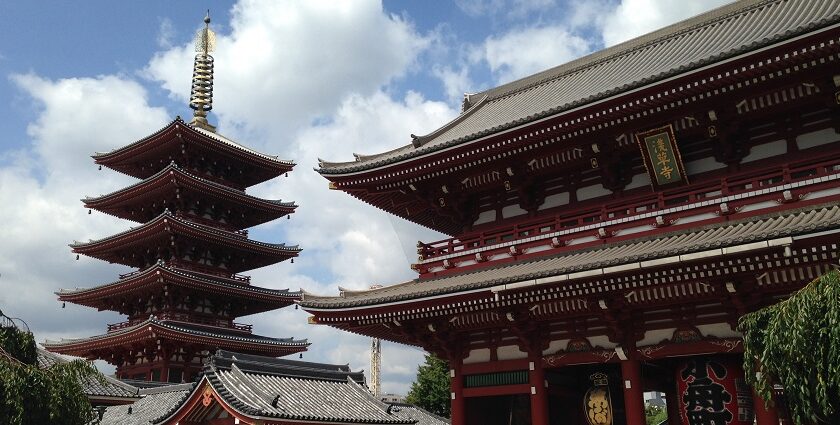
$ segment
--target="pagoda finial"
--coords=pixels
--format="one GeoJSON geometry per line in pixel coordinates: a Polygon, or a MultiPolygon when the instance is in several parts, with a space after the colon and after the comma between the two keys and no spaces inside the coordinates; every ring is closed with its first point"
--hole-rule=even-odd
{"type": "Polygon", "coordinates": [[[215,127],[210,124],[207,120],[207,114],[212,108],[213,72],[213,58],[210,54],[215,48],[215,33],[209,28],[210,20],[209,9],[204,19],[205,27],[197,32],[195,40],[195,45],[196,55],[194,61],[194,67],[191,92],[189,105],[194,111],[194,116],[190,123],[191,125],[203,128],[210,131],[215,131],[215,127]]]}

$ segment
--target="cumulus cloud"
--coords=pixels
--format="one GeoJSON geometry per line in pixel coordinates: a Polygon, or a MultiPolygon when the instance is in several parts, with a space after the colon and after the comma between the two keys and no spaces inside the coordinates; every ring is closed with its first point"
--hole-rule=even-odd
{"type": "Polygon", "coordinates": [[[593,47],[591,41],[570,32],[564,26],[547,26],[514,30],[497,37],[490,36],[484,43],[484,58],[499,83],[511,81],[569,61],[589,52],[593,47]]]}
{"type": "Polygon", "coordinates": [[[676,1],[667,0],[622,0],[619,5],[607,13],[602,22],[602,37],[605,46],[611,46],[655,30],[714,8],[731,2],[733,0],[676,1]]]}

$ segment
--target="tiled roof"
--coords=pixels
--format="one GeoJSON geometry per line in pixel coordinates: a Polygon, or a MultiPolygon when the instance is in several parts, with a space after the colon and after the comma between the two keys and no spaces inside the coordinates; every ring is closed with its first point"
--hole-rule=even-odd
{"type": "Polygon", "coordinates": [[[148,425],[163,413],[169,411],[184,402],[196,384],[188,384],[170,385],[157,388],[153,391],[143,395],[141,399],[130,405],[113,406],[105,409],[100,425],[148,425]]]}
{"type": "Polygon", "coordinates": [[[504,266],[425,280],[416,280],[362,292],[349,292],[337,297],[328,297],[305,294],[300,304],[305,308],[339,309],[349,307],[380,304],[492,287],[497,285],[586,271],[732,246],[838,228],[840,224],[840,207],[830,204],[800,210],[779,212],[763,216],[684,230],[581,250],[552,257],[523,261],[504,266]]]}
{"type": "Polygon", "coordinates": [[[171,273],[204,283],[212,287],[229,289],[237,292],[241,291],[261,295],[277,297],[300,298],[300,292],[287,289],[273,289],[254,286],[228,279],[169,266],[160,261],[147,269],[135,272],[118,281],[88,288],[61,289],[55,293],[60,296],[74,296],[106,290],[117,293],[119,289],[130,290],[131,281],[162,271],[171,273]],[[127,288],[119,288],[124,286],[127,288]]]}
{"type": "MultiPolygon", "coordinates": [[[[376,424],[414,424],[414,419],[389,413],[385,404],[375,399],[367,389],[354,380],[361,377],[361,372],[353,372],[345,365],[333,365],[285,360],[220,351],[214,356],[206,367],[202,382],[208,382],[223,399],[227,405],[243,415],[256,418],[281,419],[293,421],[376,424]],[[338,374],[344,374],[344,379],[336,379],[338,374]]],[[[157,418],[153,423],[160,423],[177,414],[181,406],[176,405],[157,418]]],[[[200,391],[203,387],[200,382],[195,391],[200,391]]]]}
{"type": "Polygon", "coordinates": [[[252,343],[271,346],[305,347],[309,345],[306,339],[298,340],[291,338],[276,338],[257,335],[219,327],[212,327],[166,320],[158,320],[154,316],[146,320],[131,326],[101,335],[86,338],[68,339],[62,339],[58,341],[48,341],[43,344],[48,348],[60,351],[61,347],[79,344],[90,343],[100,340],[107,340],[135,332],[146,332],[147,328],[156,327],[162,331],[172,331],[193,336],[199,336],[211,338],[222,343],[252,343]]]}
{"type": "MultiPolygon", "coordinates": [[[[104,383],[93,377],[86,377],[81,379],[81,383],[87,396],[92,399],[100,398],[104,397],[109,398],[124,398],[128,399],[139,398],[138,392],[138,388],[132,386],[110,377],[104,375],[104,383]]],[[[45,369],[59,363],[64,363],[68,361],[60,356],[42,349],[38,347],[37,354],[38,366],[45,369]]]]}
{"type": "Polygon", "coordinates": [[[387,409],[392,415],[417,421],[415,425],[446,425],[450,424],[450,420],[436,415],[421,408],[407,403],[389,403],[389,408],[387,409]]]}
{"type": "Polygon", "coordinates": [[[428,135],[419,137],[411,144],[380,154],[356,157],[356,161],[334,163],[321,161],[319,165],[321,174],[345,174],[397,162],[459,144],[545,117],[554,115],[623,92],[677,75],[840,22],[840,2],[833,0],[743,0],[708,12],[651,33],[519,80],[467,97],[472,106],[452,121],[428,135]]]}

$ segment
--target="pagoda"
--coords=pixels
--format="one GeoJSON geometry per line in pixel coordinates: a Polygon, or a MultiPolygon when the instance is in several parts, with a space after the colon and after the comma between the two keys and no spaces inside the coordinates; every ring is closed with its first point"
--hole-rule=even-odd
{"type": "Polygon", "coordinates": [[[219,349],[273,357],[305,351],[308,344],[305,340],[281,339],[252,334],[252,326],[233,322],[236,318],[288,306],[300,298],[300,293],[252,286],[249,277],[239,273],[296,257],[301,250],[296,246],[249,240],[247,228],[294,213],[295,203],[257,198],[245,192],[247,188],[290,172],[296,164],[254,151],[218,134],[206,118],[212,107],[214,33],[209,29],[209,14],[198,34],[190,105],[195,115],[189,124],[178,118],[154,134],[119,149],[93,155],[96,163],[141,180],[135,184],[103,196],[82,199],[86,207],[140,224],[128,230],[102,239],[71,243],[72,252],[139,269],[124,275],[114,282],[93,287],[57,291],[58,300],[125,314],[128,321],[108,325],[107,333],[93,337],[45,342],[48,351],[106,361],[116,366],[117,377],[153,381],[180,382],[191,379],[202,369],[202,360],[219,349]]]}
{"type": "Polygon", "coordinates": [[[833,0],[742,0],[499,87],[465,95],[461,114],[428,135],[413,136],[402,147],[344,162],[320,161],[318,169],[330,186],[390,213],[449,235],[445,240],[417,243],[416,279],[369,290],[342,290],[335,296],[305,294],[299,304],[312,315],[310,322],[422,348],[450,362],[452,425],[644,425],[644,391],[664,392],[669,424],[777,425],[785,416],[784,384],[779,381],[773,404],[766,405],[745,383],[743,341],[737,322],[741,316],[782,300],[837,265],[840,258],[840,2],[833,0]]]}

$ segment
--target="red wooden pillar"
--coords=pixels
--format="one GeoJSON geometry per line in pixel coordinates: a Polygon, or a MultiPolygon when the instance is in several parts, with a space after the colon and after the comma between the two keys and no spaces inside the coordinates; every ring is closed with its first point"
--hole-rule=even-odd
{"type": "Polygon", "coordinates": [[[451,396],[451,425],[466,425],[466,404],[463,395],[463,384],[464,382],[462,372],[462,360],[460,358],[451,360],[450,361],[451,396]]]}
{"type": "Polygon", "coordinates": [[[679,408],[680,399],[679,401],[680,394],[677,392],[676,385],[674,385],[669,392],[666,392],[666,407],[668,418],[668,425],[682,425],[679,408]]]}
{"type": "Polygon", "coordinates": [[[779,416],[775,406],[768,408],[765,407],[765,401],[753,390],[753,406],[756,422],[757,425],[780,425],[779,416]]]}
{"type": "Polygon", "coordinates": [[[627,425],[646,425],[644,409],[643,390],[643,386],[641,374],[641,363],[637,359],[629,358],[631,359],[621,361],[621,368],[623,383],[625,412],[627,425]]]}
{"type": "Polygon", "coordinates": [[[541,353],[529,357],[529,382],[531,386],[530,406],[531,410],[531,425],[549,425],[548,399],[547,390],[545,386],[545,376],[541,357],[541,353]]]}

